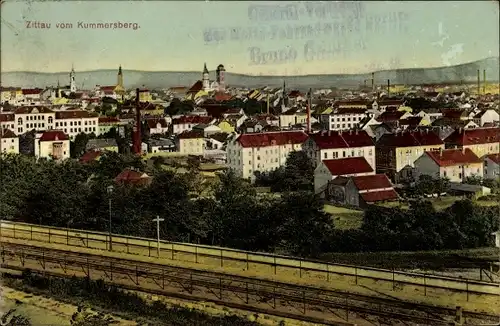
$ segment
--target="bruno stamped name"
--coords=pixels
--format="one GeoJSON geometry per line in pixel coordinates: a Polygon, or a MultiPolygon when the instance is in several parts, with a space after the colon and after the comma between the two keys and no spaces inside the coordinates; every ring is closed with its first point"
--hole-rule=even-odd
{"type": "Polygon", "coordinates": [[[139,23],[123,22],[118,21],[116,22],[105,22],[107,23],[99,22],[94,23],[92,22],[86,22],[80,21],[74,24],[67,22],[60,22],[53,24],[53,23],[37,21],[26,21],[25,24],[26,28],[35,29],[50,29],[54,26],[59,29],[71,29],[75,28],[80,29],[131,29],[136,30],[140,28],[139,23]]]}

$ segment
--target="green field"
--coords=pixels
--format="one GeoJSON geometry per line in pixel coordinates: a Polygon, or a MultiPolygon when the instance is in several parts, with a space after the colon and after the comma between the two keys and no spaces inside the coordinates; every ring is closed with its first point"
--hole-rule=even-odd
{"type": "Polygon", "coordinates": [[[334,220],[335,227],[339,229],[353,229],[360,228],[362,224],[364,212],[360,210],[349,209],[347,208],[329,205],[327,203],[324,207],[324,211],[332,215],[332,217],[334,220]]]}
{"type": "MultiPolygon", "coordinates": [[[[446,196],[439,198],[427,198],[424,200],[431,201],[435,209],[439,211],[447,208],[451,206],[456,201],[464,199],[464,197],[456,196],[446,196]]],[[[395,201],[396,202],[390,202],[378,204],[381,206],[386,207],[392,207],[392,208],[396,207],[404,209],[408,209],[409,207],[407,203],[395,201]]],[[[491,200],[475,200],[474,203],[481,206],[493,206],[498,205],[498,202],[491,200]]]]}

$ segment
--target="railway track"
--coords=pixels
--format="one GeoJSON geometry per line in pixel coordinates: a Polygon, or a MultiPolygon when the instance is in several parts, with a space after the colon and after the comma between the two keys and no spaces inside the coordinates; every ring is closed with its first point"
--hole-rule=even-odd
{"type": "MultiPolygon", "coordinates": [[[[490,282],[420,273],[415,273],[340,264],[335,264],[261,253],[247,252],[233,249],[160,241],[161,253],[159,258],[190,262],[198,264],[240,269],[261,271],[269,275],[283,275],[287,277],[293,276],[302,279],[311,279],[320,277],[327,282],[336,277],[347,277],[357,285],[360,279],[369,280],[376,283],[382,281],[394,284],[396,283],[418,287],[427,296],[427,289],[437,289],[453,292],[467,292],[467,302],[470,294],[500,295],[500,283],[490,282]]],[[[157,244],[156,240],[119,235],[112,235],[111,242],[108,234],[100,232],[56,228],[6,221],[0,221],[0,236],[8,238],[30,240],[48,243],[55,243],[94,249],[109,250],[110,242],[114,252],[132,253],[138,255],[151,257],[157,254],[157,244]]]]}
{"type": "MultiPolygon", "coordinates": [[[[389,319],[393,325],[413,323],[428,325],[452,325],[457,310],[421,304],[407,303],[397,300],[369,296],[319,288],[258,279],[209,271],[178,267],[155,263],[109,257],[99,255],[1,242],[2,268],[23,271],[29,270],[51,276],[62,277],[81,276],[96,279],[103,279],[122,288],[194,300],[209,301],[229,307],[329,325],[352,325],[353,319],[360,326],[359,320],[367,321],[367,325],[389,319]]],[[[463,311],[463,317],[468,321],[476,323],[498,321],[498,316],[468,311],[463,311]]]]}

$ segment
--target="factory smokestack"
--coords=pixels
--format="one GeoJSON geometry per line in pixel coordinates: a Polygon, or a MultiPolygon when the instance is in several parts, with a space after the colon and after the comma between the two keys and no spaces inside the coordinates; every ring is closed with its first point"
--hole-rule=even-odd
{"type": "Polygon", "coordinates": [[[308,97],[307,114],[307,132],[308,134],[311,133],[311,114],[312,96],[312,88],[310,88],[309,91],[308,97]]]}
{"type": "Polygon", "coordinates": [[[267,94],[267,114],[269,115],[270,104],[269,99],[270,101],[269,97],[269,94],[267,94]]]}
{"type": "Polygon", "coordinates": [[[479,96],[480,94],[480,71],[478,68],[477,73],[477,92],[479,96]]]}
{"type": "Polygon", "coordinates": [[[387,82],[387,95],[390,96],[390,79],[388,79],[387,82]]]}
{"type": "Polygon", "coordinates": [[[372,72],[372,76],[371,80],[372,84],[372,91],[376,90],[375,89],[374,84],[374,72],[372,72]]]}
{"type": "Polygon", "coordinates": [[[483,70],[483,94],[486,94],[486,70],[483,70]]]}
{"type": "Polygon", "coordinates": [[[140,155],[142,151],[141,146],[142,141],[141,140],[141,124],[140,103],[139,94],[140,92],[138,87],[136,90],[136,118],[133,136],[133,149],[134,153],[140,155]]]}

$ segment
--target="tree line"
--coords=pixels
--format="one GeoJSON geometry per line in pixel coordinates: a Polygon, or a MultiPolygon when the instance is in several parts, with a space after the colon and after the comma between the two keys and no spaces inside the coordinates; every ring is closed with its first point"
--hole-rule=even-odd
{"type": "Polygon", "coordinates": [[[156,224],[151,221],[157,216],[166,220],[160,224],[161,239],[223,246],[246,250],[272,252],[312,257],[316,257],[326,252],[344,252],[390,250],[452,249],[487,246],[492,244],[491,233],[498,229],[499,207],[480,207],[468,200],[459,201],[444,211],[435,211],[431,204],[425,201],[413,201],[408,210],[372,206],[366,210],[362,227],[356,230],[335,230],[332,216],[323,210],[324,201],[308,189],[312,182],[310,175],[304,173],[305,158],[299,152],[292,155],[280,173],[283,192],[278,196],[258,195],[255,187],[228,171],[209,181],[200,175],[196,164],[190,164],[188,173],[182,174],[163,169],[159,159],[153,164],[146,164],[138,157],[109,152],[101,156],[99,160],[84,164],[74,160],[59,162],[10,154],[0,156],[0,212],[3,219],[53,226],[105,231],[109,228],[109,201],[111,201],[112,232],[143,237],[156,237],[156,224]],[[114,178],[125,169],[130,167],[148,173],[153,179],[148,187],[115,184],[114,178]],[[113,184],[113,191],[108,194],[107,187],[113,184]]]}

